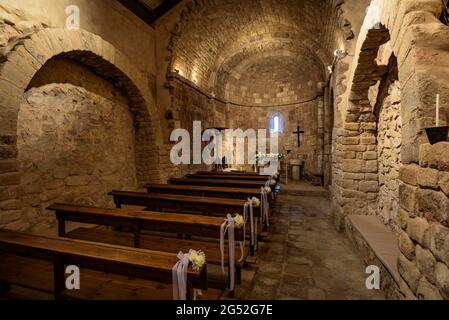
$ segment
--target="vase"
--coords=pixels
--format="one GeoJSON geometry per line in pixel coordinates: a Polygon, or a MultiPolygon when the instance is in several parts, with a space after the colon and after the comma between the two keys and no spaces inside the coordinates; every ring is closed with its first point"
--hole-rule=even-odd
{"type": "Polygon", "coordinates": [[[448,141],[449,130],[449,126],[444,126],[442,127],[437,127],[425,128],[426,133],[429,141],[431,145],[433,145],[439,142],[448,141]]]}

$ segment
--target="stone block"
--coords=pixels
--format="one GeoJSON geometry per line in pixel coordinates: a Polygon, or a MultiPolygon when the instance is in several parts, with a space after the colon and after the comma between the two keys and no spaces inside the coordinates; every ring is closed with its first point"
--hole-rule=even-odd
{"type": "Polygon", "coordinates": [[[438,223],[431,223],[430,226],[425,234],[424,239],[424,247],[430,250],[435,257],[440,261],[444,263],[449,266],[449,228],[446,227],[438,223]]]}
{"type": "Polygon", "coordinates": [[[435,266],[437,262],[435,258],[431,252],[427,249],[423,249],[421,246],[417,245],[416,248],[416,260],[418,268],[420,271],[431,283],[436,284],[435,271],[435,266]]]}
{"type": "Polygon", "coordinates": [[[19,171],[19,165],[17,160],[0,160],[0,174],[4,173],[8,173],[15,172],[19,171]]]}
{"type": "Polygon", "coordinates": [[[416,196],[417,188],[406,184],[400,184],[399,189],[399,197],[401,209],[402,208],[406,210],[413,215],[415,211],[416,201],[416,196]]]}
{"type": "Polygon", "coordinates": [[[409,212],[403,209],[400,209],[399,214],[399,222],[402,229],[406,229],[408,222],[408,221],[410,217],[409,212]]]}
{"type": "Polygon", "coordinates": [[[85,186],[89,184],[90,182],[90,177],[88,176],[69,176],[64,180],[67,186],[85,186]]]}
{"type": "Polygon", "coordinates": [[[422,275],[420,273],[418,268],[414,262],[410,261],[402,254],[400,254],[398,261],[398,270],[402,277],[413,292],[417,291],[419,281],[422,275]]]}
{"type": "Polygon", "coordinates": [[[420,147],[420,155],[419,153],[420,161],[420,165],[424,167],[428,167],[442,171],[449,171],[449,157],[447,156],[449,153],[449,142],[441,142],[431,146],[430,144],[425,144],[420,147]]]}
{"type": "Polygon", "coordinates": [[[424,216],[430,222],[436,221],[445,225],[449,226],[448,216],[449,214],[449,199],[444,193],[427,189],[419,189],[416,196],[417,202],[417,211],[420,216],[424,216]]]}
{"type": "Polygon", "coordinates": [[[377,181],[362,181],[359,186],[359,190],[363,192],[378,192],[379,190],[379,185],[377,181]]]}
{"type": "Polygon", "coordinates": [[[440,291],[440,292],[444,299],[449,300],[449,267],[440,262],[437,262],[436,266],[435,267],[435,274],[436,284],[440,291]]]}
{"type": "Polygon", "coordinates": [[[447,172],[439,172],[438,179],[438,185],[441,190],[449,197],[449,173],[447,172]]]}
{"type": "Polygon", "coordinates": [[[438,288],[430,283],[425,277],[423,277],[419,280],[418,287],[416,293],[418,299],[429,300],[441,300],[443,299],[440,294],[438,288]]]}
{"type": "Polygon", "coordinates": [[[424,236],[426,232],[429,227],[429,224],[425,218],[417,217],[416,218],[412,218],[408,220],[407,228],[407,232],[410,238],[422,245],[424,240],[424,236]]]}
{"type": "Polygon", "coordinates": [[[340,137],[337,139],[337,143],[339,143],[343,145],[359,145],[360,143],[360,138],[358,137],[340,137]]]}
{"type": "Polygon", "coordinates": [[[15,210],[11,211],[2,211],[0,214],[0,225],[4,225],[20,219],[22,214],[21,210],[15,210]]]}
{"type": "Polygon", "coordinates": [[[20,184],[20,173],[3,173],[5,174],[0,174],[0,184],[1,186],[18,185],[20,184]]]}
{"type": "Polygon", "coordinates": [[[419,185],[423,187],[427,187],[435,189],[437,189],[438,185],[438,171],[434,169],[424,168],[420,168],[418,172],[418,177],[417,181],[419,185]]]}
{"type": "Polygon", "coordinates": [[[406,232],[405,232],[401,230],[399,233],[399,237],[398,239],[399,243],[399,247],[402,253],[407,259],[411,261],[415,259],[415,246],[413,242],[409,237],[406,232]]]}
{"type": "Polygon", "coordinates": [[[363,159],[368,160],[377,160],[378,157],[377,152],[373,151],[368,151],[363,153],[363,159]]]}
{"type": "Polygon", "coordinates": [[[405,183],[409,184],[410,185],[416,186],[417,184],[418,175],[420,167],[418,165],[412,164],[411,165],[407,165],[403,166],[399,169],[399,179],[400,179],[405,183]]]}

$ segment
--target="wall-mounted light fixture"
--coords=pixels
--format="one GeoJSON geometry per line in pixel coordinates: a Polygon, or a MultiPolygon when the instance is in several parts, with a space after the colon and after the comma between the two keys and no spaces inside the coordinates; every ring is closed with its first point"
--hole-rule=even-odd
{"type": "Polygon", "coordinates": [[[334,71],[336,65],[338,61],[345,58],[348,54],[348,53],[346,50],[342,49],[336,49],[334,52],[334,59],[332,65],[328,66],[329,75],[332,75],[334,71]]]}
{"type": "Polygon", "coordinates": [[[334,51],[334,57],[337,59],[341,59],[345,58],[348,54],[346,50],[342,49],[338,49],[334,51]]]}

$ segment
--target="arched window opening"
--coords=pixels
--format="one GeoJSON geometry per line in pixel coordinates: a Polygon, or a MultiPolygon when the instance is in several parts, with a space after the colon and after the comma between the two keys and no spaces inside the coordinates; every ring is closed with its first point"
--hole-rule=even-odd
{"type": "Polygon", "coordinates": [[[270,132],[275,133],[282,133],[284,129],[282,114],[278,112],[274,113],[272,113],[269,118],[269,124],[268,122],[270,132]]]}

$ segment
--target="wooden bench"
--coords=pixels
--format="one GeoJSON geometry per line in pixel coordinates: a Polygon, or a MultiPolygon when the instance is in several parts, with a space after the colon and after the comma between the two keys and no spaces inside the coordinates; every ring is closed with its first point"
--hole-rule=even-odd
{"type": "MultiPolygon", "coordinates": [[[[243,208],[247,200],[208,197],[194,196],[178,195],[154,193],[148,193],[125,191],[112,191],[107,194],[113,197],[117,208],[121,208],[124,205],[144,206],[149,210],[183,213],[191,213],[225,217],[228,213],[232,214],[236,213],[243,214],[243,208]]],[[[261,213],[260,206],[254,209],[254,217],[261,218],[261,213]]]]}
{"type": "Polygon", "coordinates": [[[212,186],[221,187],[244,188],[260,189],[260,188],[265,186],[265,181],[238,180],[228,180],[219,178],[215,179],[206,179],[184,178],[172,178],[167,181],[171,184],[182,185],[194,185],[207,187],[212,186]]]}
{"type": "Polygon", "coordinates": [[[161,184],[149,184],[145,186],[148,193],[172,194],[187,195],[199,196],[206,197],[227,198],[240,199],[245,200],[249,198],[256,197],[260,199],[260,189],[254,188],[255,189],[240,188],[218,187],[209,187],[205,188],[201,186],[187,185],[161,184]]]}
{"type": "MultiPolygon", "coordinates": [[[[181,250],[200,249],[206,253],[208,263],[221,265],[221,256],[219,242],[192,241],[166,237],[158,237],[142,234],[142,231],[149,231],[167,234],[178,234],[215,239],[220,239],[220,227],[224,221],[223,218],[183,214],[166,213],[120,209],[111,209],[62,204],[57,203],[46,208],[55,212],[58,223],[59,237],[70,237],[85,240],[144,248],[153,250],[177,253],[181,250]],[[67,221],[94,224],[115,227],[121,227],[134,230],[134,234],[104,230],[81,228],[66,234],[65,225],[67,221]]],[[[236,255],[236,268],[237,284],[240,280],[242,268],[248,255],[248,250],[244,248],[243,260],[239,263],[240,255],[240,249],[236,255]]],[[[235,241],[244,241],[243,228],[235,228],[235,241]]],[[[225,261],[228,261],[228,253],[227,246],[225,246],[225,261]]]]}
{"type": "Polygon", "coordinates": [[[246,176],[262,176],[267,178],[267,179],[271,176],[267,175],[261,175],[257,172],[245,171],[204,171],[197,171],[198,174],[207,174],[226,175],[246,176]]]}
{"type": "MultiPolygon", "coordinates": [[[[246,201],[244,200],[205,197],[162,194],[151,194],[138,192],[122,191],[113,191],[107,194],[113,197],[117,208],[121,208],[123,205],[144,206],[149,211],[159,211],[166,212],[185,213],[206,215],[226,217],[227,214],[232,214],[237,213],[243,215],[243,208],[246,201]]],[[[254,222],[255,226],[262,213],[260,207],[254,209],[253,214],[254,222]]],[[[250,244],[250,254],[253,256],[255,252],[255,244],[250,244]]],[[[259,227],[257,236],[260,236],[263,230],[259,227]]],[[[250,224],[247,224],[247,229],[249,235],[250,233],[250,224]]]]}
{"type": "MultiPolygon", "coordinates": [[[[26,234],[4,230],[0,230],[0,251],[10,255],[32,258],[53,263],[53,286],[56,299],[62,299],[66,290],[65,285],[65,265],[75,265],[81,269],[83,268],[120,275],[167,283],[172,283],[172,268],[178,262],[177,254],[125,247],[106,244],[102,244],[79,240],[60,238],[53,238],[26,234]]],[[[207,283],[206,266],[203,266],[198,272],[189,267],[187,277],[187,299],[193,298],[193,288],[207,290],[207,283]]],[[[7,276],[0,274],[0,280],[8,282],[7,276]]]]}
{"type": "Polygon", "coordinates": [[[215,174],[211,173],[205,174],[200,174],[196,173],[198,174],[189,174],[185,175],[185,178],[194,179],[212,179],[233,180],[239,180],[258,181],[265,183],[271,178],[266,176],[250,175],[233,175],[215,174]]]}

